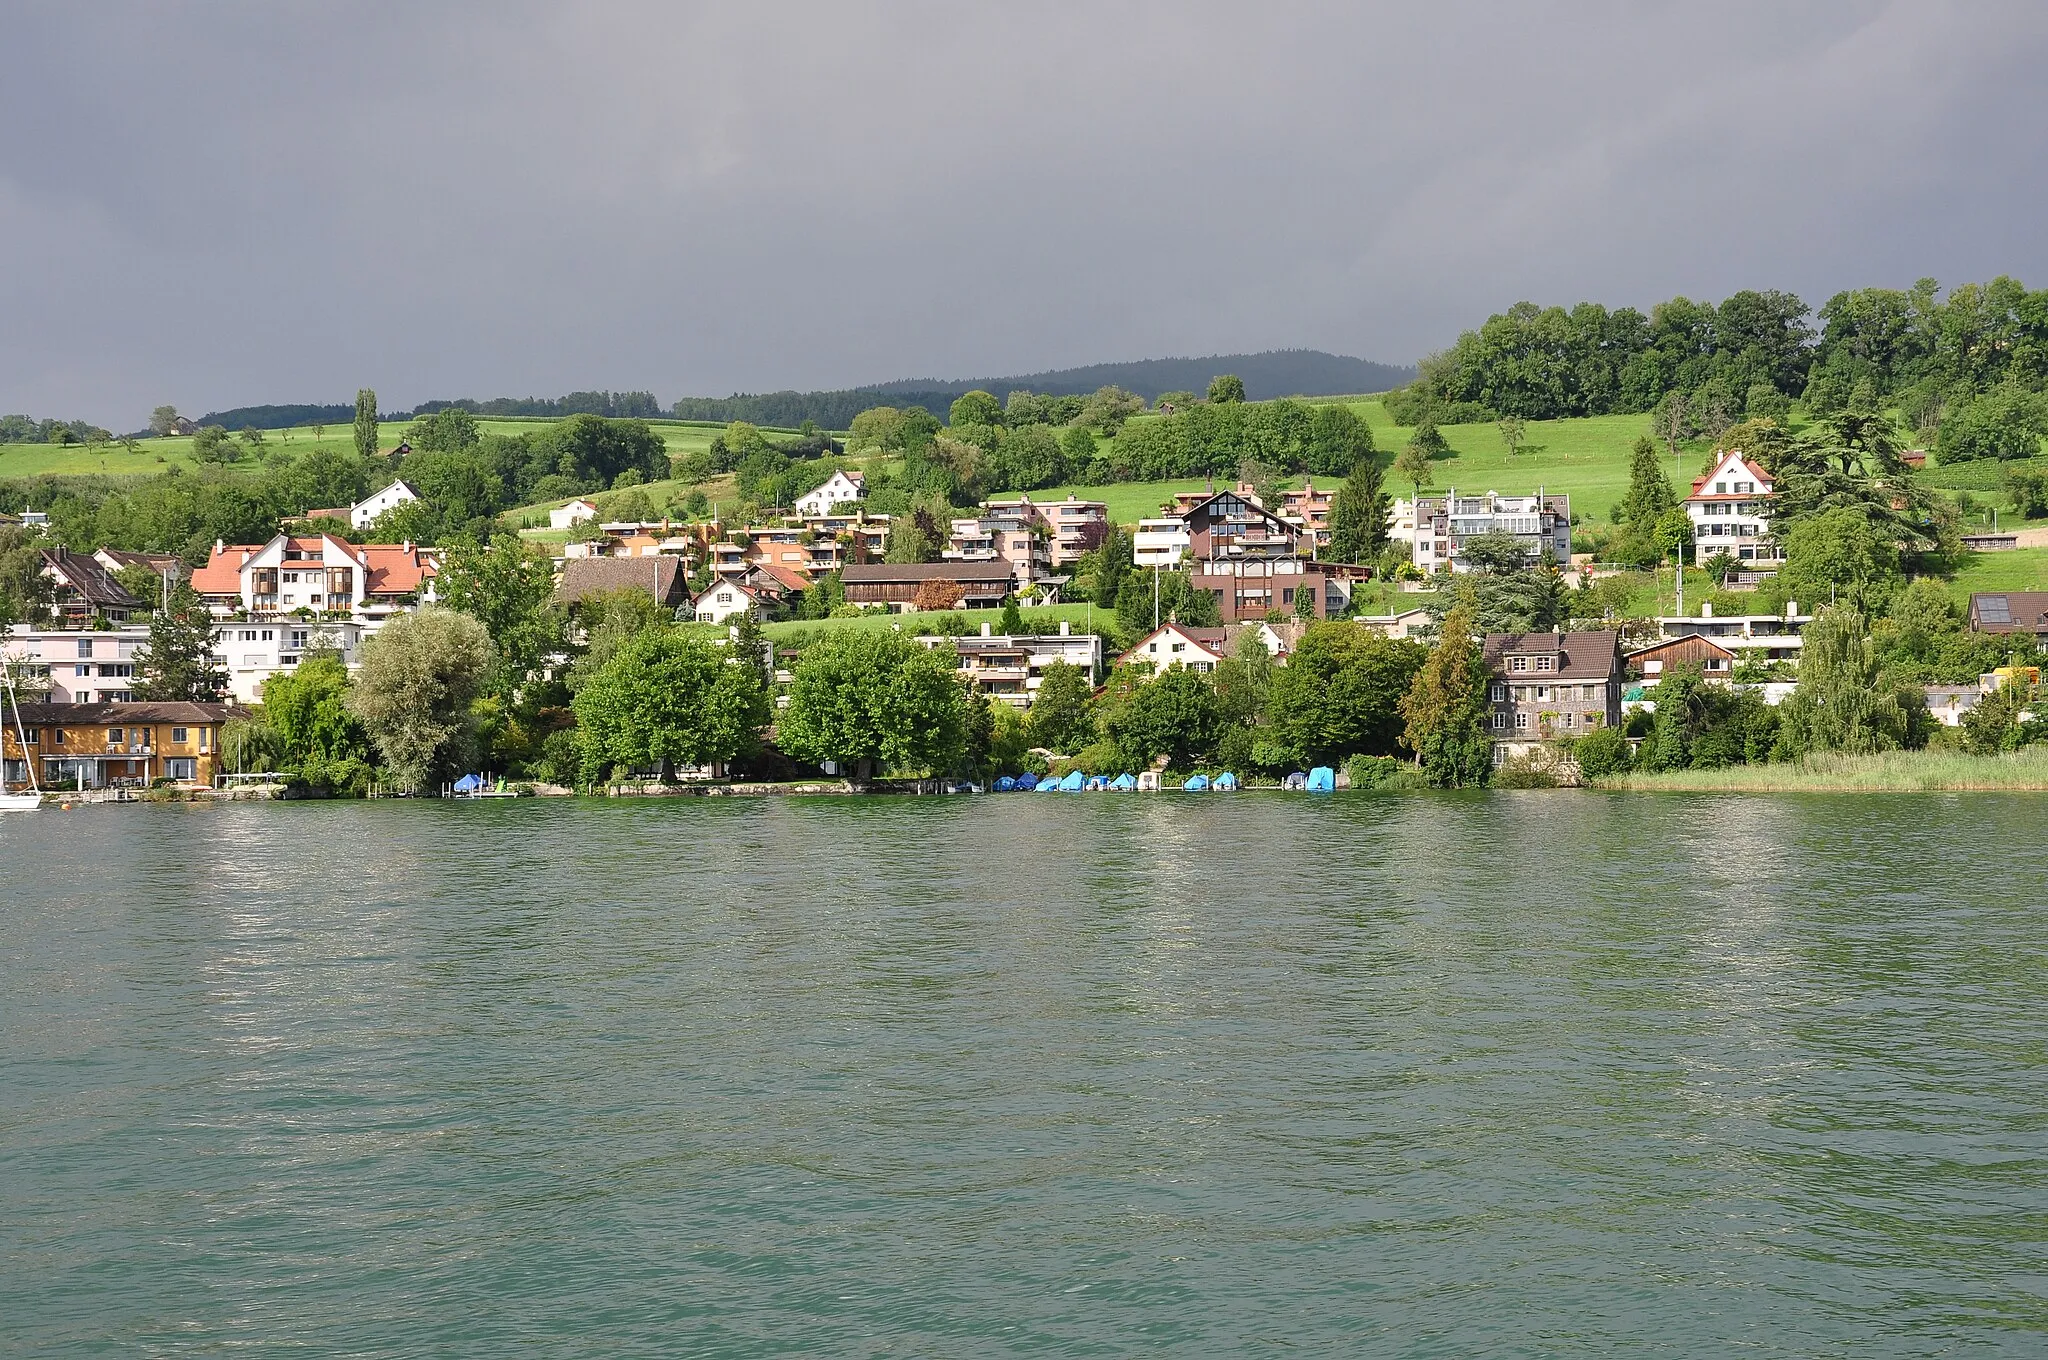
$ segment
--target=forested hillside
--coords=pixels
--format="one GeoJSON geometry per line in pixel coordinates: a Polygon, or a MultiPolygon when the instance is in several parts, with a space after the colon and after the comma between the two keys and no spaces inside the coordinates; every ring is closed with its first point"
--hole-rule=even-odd
{"type": "Polygon", "coordinates": [[[937,415],[969,391],[980,390],[1001,394],[1019,389],[1050,396],[1089,395],[1109,385],[1153,401],[1174,392],[1202,392],[1216,373],[1233,373],[1243,380],[1246,397],[1255,400],[1291,395],[1337,395],[1382,391],[1413,378],[1414,370],[1307,349],[1194,358],[1168,358],[1104,364],[1032,374],[959,380],[907,379],[847,390],[734,395],[728,398],[683,398],[674,403],[671,413],[680,418],[795,426],[807,419],[826,429],[846,429],[860,412],[878,406],[921,406],[937,415]]]}
{"type": "Polygon", "coordinates": [[[1569,309],[1520,302],[1421,362],[1418,380],[1389,398],[1388,408],[1401,422],[1448,424],[1503,418],[1542,419],[1621,413],[1651,413],[1660,433],[1675,439],[1717,433],[1745,417],[1782,416],[1796,398],[1815,417],[1847,409],[1890,407],[1946,462],[2031,456],[2048,427],[2048,290],[2032,291],[2003,275],[1988,283],[1957,286],[1944,295],[1935,280],[1923,279],[1907,290],[1864,288],[1837,293],[1816,312],[1789,292],[1744,290],[1717,304],[1677,297],[1644,312],[1583,301],[1569,309]]]}

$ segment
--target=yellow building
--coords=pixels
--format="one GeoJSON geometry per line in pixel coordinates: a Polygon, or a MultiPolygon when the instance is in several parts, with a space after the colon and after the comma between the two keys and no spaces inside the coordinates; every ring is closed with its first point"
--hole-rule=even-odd
{"type": "Polygon", "coordinates": [[[226,704],[179,702],[145,702],[80,704],[27,702],[17,706],[4,704],[5,730],[0,736],[0,758],[5,760],[7,787],[17,790],[28,781],[28,760],[34,759],[36,780],[45,787],[73,783],[82,789],[148,785],[162,778],[186,785],[211,785],[220,771],[221,728],[239,711],[226,704]]]}

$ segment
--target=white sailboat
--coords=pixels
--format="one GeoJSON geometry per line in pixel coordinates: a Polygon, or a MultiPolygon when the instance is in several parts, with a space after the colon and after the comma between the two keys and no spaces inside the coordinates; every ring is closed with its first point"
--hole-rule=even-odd
{"type": "MultiPolygon", "coordinates": [[[[36,758],[27,741],[11,672],[4,659],[0,659],[0,684],[4,684],[4,691],[0,691],[0,710],[12,710],[17,746],[23,757],[23,765],[27,775],[28,791],[18,793],[7,790],[5,761],[0,759],[0,811],[34,810],[41,806],[42,798],[36,778],[36,758]]],[[[0,711],[0,721],[4,721],[5,713],[0,711]]]]}

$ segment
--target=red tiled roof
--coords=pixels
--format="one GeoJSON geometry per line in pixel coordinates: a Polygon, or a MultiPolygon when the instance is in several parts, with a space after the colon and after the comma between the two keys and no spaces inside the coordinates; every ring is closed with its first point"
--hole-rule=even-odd
{"type": "Polygon", "coordinates": [[[792,568],[774,563],[762,562],[753,564],[755,569],[768,575],[787,589],[793,591],[801,591],[807,589],[811,583],[809,578],[792,568]]]}
{"type": "Polygon", "coordinates": [[[223,595],[240,594],[240,567],[246,555],[252,555],[260,551],[264,545],[217,545],[204,565],[193,570],[190,580],[191,589],[202,595],[223,595]]]}
{"type": "Polygon", "coordinates": [[[364,545],[352,551],[362,554],[366,571],[366,595],[408,594],[420,588],[423,583],[438,574],[438,567],[431,559],[423,556],[419,548],[390,545],[364,545]]]}

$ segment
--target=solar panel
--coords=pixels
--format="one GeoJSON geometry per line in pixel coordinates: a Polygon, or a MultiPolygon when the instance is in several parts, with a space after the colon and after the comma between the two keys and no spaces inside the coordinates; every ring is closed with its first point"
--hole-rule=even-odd
{"type": "Polygon", "coordinates": [[[1980,622],[1990,624],[2008,624],[2012,622],[2008,597],[2001,594],[1996,595],[1984,595],[1979,597],[1978,610],[1980,622]]]}

